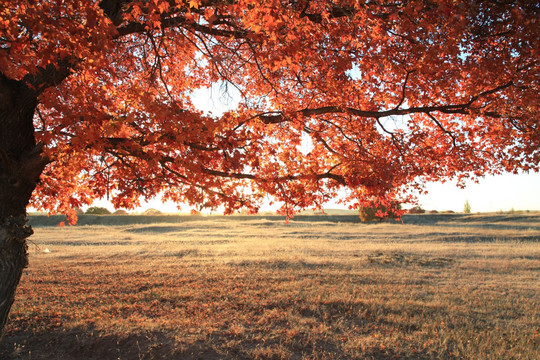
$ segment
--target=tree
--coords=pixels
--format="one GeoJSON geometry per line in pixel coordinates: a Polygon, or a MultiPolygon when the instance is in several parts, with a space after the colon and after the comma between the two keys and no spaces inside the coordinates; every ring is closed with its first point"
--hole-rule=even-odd
{"type": "Polygon", "coordinates": [[[319,206],[345,188],[349,189],[342,200],[356,208],[375,200],[382,205],[409,200],[410,189],[423,190],[423,181],[456,178],[459,182],[493,172],[538,170],[540,137],[538,115],[538,4],[528,1],[466,1],[444,0],[423,1],[285,0],[101,0],[3,0],[0,15],[0,328],[4,327],[23,268],[27,265],[26,240],[33,232],[26,224],[26,206],[67,213],[74,222],[74,208],[93,203],[93,199],[109,196],[116,207],[129,209],[139,204],[139,197],[151,198],[162,192],[164,199],[210,208],[223,205],[229,214],[243,207],[255,212],[266,193],[273,196],[287,214],[297,208],[319,206]],[[219,116],[203,113],[192,106],[193,90],[217,85],[240,94],[240,106],[219,116]]]}
{"type": "Polygon", "coordinates": [[[93,207],[89,207],[86,211],[86,214],[103,215],[107,215],[112,213],[107,209],[103,207],[91,206],[93,207]]]}
{"type": "Polygon", "coordinates": [[[463,213],[470,214],[471,212],[471,207],[467,199],[464,204],[463,213]]]}

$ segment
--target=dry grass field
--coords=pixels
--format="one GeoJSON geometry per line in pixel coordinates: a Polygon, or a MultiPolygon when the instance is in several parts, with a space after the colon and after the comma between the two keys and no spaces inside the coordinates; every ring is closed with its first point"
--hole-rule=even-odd
{"type": "Polygon", "coordinates": [[[30,246],[30,265],[24,273],[5,336],[0,347],[0,359],[202,359],[540,359],[540,213],[530,214],[407,216],[404,224],[359,224],[336,217],[302,217],[288,223],[279,218],[170,217],[157,219],[160,223],[130,224],[86,225],[71,227],[36,227],[30,246]]]}

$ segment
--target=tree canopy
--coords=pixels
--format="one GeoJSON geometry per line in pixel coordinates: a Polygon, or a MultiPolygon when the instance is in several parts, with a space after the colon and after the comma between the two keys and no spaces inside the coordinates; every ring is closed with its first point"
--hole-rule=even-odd
{"type": "Polygon", "coordinates": [[[505,171],[538,171],[540,160],[540,129],[538,117],[539,4],[529,1],[482,1],[428,0],[423,1],[313,0],[155,0],[149,1],[109,0],[4,0],[0,12],[0,77],[3,82],[17,82],[27,87],[37,99],[31,122],[21,122],[18,130],[32,132],[43,158],[47,163],[30,203],[35,207],[66,212],[108,195],[116,207],[131,208],[142,198],[151,198],[161,193],[166,200],[213,208],[224,204],[227,213],[246,207],[255,211],[268,193],[283,204],[283,210],[321,205],[347,188],[343,200],[355,208],[376,198],[387,204],[407,200],[412,189],[421,190],[425,181],[462,180],[505,171]],[[204,113],[193,105],[194,90],[217,85],[240,95],[239,107],[219,115],[204,113]]]}

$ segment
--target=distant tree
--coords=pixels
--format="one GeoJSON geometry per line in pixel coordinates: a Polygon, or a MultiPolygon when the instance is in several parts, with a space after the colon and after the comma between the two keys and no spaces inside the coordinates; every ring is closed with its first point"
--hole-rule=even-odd
{"type": "Polygon", "coordinates": [[[90,207],[86,210],[85,214],[103,215],[111,214],[111,212],[107,209],[103,207],[99,207],[93,206],[95,207],[90,207]]]}
{"type": "Polygon", "coordinates": [[[75,207],[74,210],[77,216],[78,215],[83,215],[85,212],[80,208],[79,207],[75,207]]]}
{"type": "Polygon", "coordinates": [[[451,178],[461,180],[507,170],[539,170],[540,159],[538,48],[538,4],[533,1],[442,0],[424,1],[285,0],[281,1],[253,0],[33,0],[3,0],[0,9],[0,274],[0,330],[4,327],[20,276],[27,263],[27,238],[33,232],[26,224],[26,207],[30,202],[35,208],[68,213],[70,221],[76,220],[73,208],[91,204],[93,200],[109,195],[115,207],[130,209],[139,204],[139,197],[151,198],[162,192],[164,199],[215,209],[222,206],[228,214],[245,207],[256,211],[268,193],[283,204],[281,213],[322,204],[348,188],[344,201],[356,209],[375,198],[388,204],[395,199],[409,200],[408,189],[421,190],[425,182],[451,178]],[[238,107],[220,115],[204,114],[193,106],[195,90],[214,85],[235,90],[241,100],[238,107]]]}
{"type": "Polygon", "coordinates": [[[425,213],[425,209],[419,206],[415,206],[411,208],[408,211],[409,214],[421,214],[425,213]]]}
{"type": "Polygon", "coordinates": [[[152,209],[148,209],[143,212],[143,215],[151,215],[149,216],[158,215],[162,215],[162,212],[156,209],[150,208],[152,209]]]}
{"type": "Polygon", "coordinates": [[[471,207],[468,201],[469,200],[466,200],[464,205],[463,212],[464,213],[468,214],[471,213],[471,207]]]}

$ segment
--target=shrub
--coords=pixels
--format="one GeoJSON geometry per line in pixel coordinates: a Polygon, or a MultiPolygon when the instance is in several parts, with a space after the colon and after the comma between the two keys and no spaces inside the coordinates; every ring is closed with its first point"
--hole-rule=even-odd
{"type": "Polygon", "coordinates": [[[359,208],[359,217],[361,222],[370,222],[376,220],[381,221],[388,218],[395,219],[401,217],[401,203],[394,201],[390,203],[390,206],[386,206],[381,204],[375,204],[372,200],[368,206],[364,205],[359,208]],[[381,216],[382,214],[386,214],[386,216],[381,216]]]}
{"type": "Polygon", "coordinates": [[[86,214],[103,215],[107,214],[111,214],[111,212],[107,209],[103,207],[99,207],[93,206],[94,207],[90,207],[86,210],[86,214]]]}
{"type": "Polygon", "coordinates": [[[436,210],[432,210],[428,212],[431,214],[436,214],[440,213],[436,210]]]}
{"type": "Polygon", "coordinates": [[[112,214],[117,215],[126,215],[129,213],[125,210],[120,209],[118,210],[117,210],[112,214]]]}
{"type": "Polygon", "coordinates": [[[142,215],[161,215],[162,213],[162,212],[156,209],[150,208],[152,209],[148,209],[142,213],[144,214],[142,215]]]}

